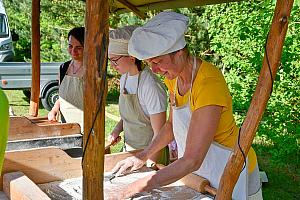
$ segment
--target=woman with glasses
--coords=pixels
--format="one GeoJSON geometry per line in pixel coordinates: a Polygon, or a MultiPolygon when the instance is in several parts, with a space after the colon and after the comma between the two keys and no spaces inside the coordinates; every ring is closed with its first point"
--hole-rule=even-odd
{"type": "Polygon", "coordinates": [[[81,126],[81,130],[83,130],[83,76],[84,72],[83,65],[83,60],[84,38],[85,31],[84,27],[76,27],[71,30],[68,34],[68,51],[72,59],[64,63],[60,66],[59,77],[59,98],[52,109],[48,114],[48,120],[53,121],[57,121],[59,116],[61,122],[77,123],[81,126]]]}
{"type": "MultiPolygon", "coordinates": [[[[116,126],[108,138],[111,143],[115,144],[120,141],[120,133],[124,130],[124,151],[128,151],[138,149],[143,149],[147,147],[160,130],[166,120],[167,100],[167,96],[163,86],[161,83],[148,67],[144,66],[142,62],[134,57],[128,55],[128,42],[136,26],[125,26],[125,27],[113,30],[110,30],[109,39],[108,57],[110,62],[110,65],[122,75],[120,79],[120,87],[119,108],[121,119],[116,126]]],[[[167,164],[168,160],[168,153],[166,149],[153,155],[148,159],[154,162],[158,161],[161,163],[167,164]]]]}
{"type": "MultiPolygon", "coordinates": [[[[118,199],[128,198],[136,193],[147,191],[175,182],[190,173],[206,178],[212,187],[217,188],[227,162],[232,154],[233,148],[239,140],[239,128],[236,124],[233,114],[232,103],[232,98],[222,73],[213,65],[197,57],[190,54],[186,46],[185,35],[188,25],[188,17],[175,12],[162,12],[151,19],[143,26],[136,29],[133,33],[128,46],[129,54],[142,60],[146,60],[154,72],[162,75],[166,78],[165,82],[169,90],[171,105],[169,119],[147,149],[118,163],[112,171],[117,172],[115,176],[131,171],[136,170],[143,166],[147,158],[175,138],[178,148],[178,159],[171,164],[156,172],[123,187],[119,187],[115,193],[118,199]]],[[[231,199],[262,199],[261,185],[259,177],[259,172],[255,151],[251,147],[247,155],[245,155],[245,166],[239,174],[239,178],[236,184],[231,199]]]]}

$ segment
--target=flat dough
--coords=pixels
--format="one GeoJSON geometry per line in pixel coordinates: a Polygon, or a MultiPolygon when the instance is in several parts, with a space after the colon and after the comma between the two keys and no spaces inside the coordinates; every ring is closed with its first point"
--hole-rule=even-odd
{"type": "MultiPolygon", "coordinates": [[[[145,192],[136,194],[132,199],[137,200],[166,200],[164,199],[180,200],[184,199],[187,200],[191,200],[202,199],[200,200],[212,199],[184,185],[180,182],[175,182],[175,183],[156,189],[154,189],[150,192],[145,192]]],[[[69,179],[64,181],[60,181],[43,184],[38,185],[51,199],[56,200],[82,200],[82,177],[77,178],[69,179]]],[[[134,172],[128,175],[124,176],[117,177],[111,180],[112,181],[106,180],[103,185],[105,196],[109,196],[108,192],[109,188],[114,187],[127,185],[154,172],[152,170],[144,168],[138,172],[134,172]]],[[[112,173],[104,173],[104,177],[109,175],[112,173]]]]}

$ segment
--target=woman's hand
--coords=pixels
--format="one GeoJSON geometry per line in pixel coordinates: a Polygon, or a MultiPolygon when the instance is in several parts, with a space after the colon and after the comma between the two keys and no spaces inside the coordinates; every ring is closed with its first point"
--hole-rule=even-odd
{"type": "Polygon", "coordinates": [[[118,135],[121,133],[117,133],[113,131],[108,137],[108,141],[109,141],[111,145],[115,145],[121,141],[121,136],[118,135]]]}
{"type": "Polygon", "coordinates": [[[49,121],[53,121],[53,122],[57,121],[56,118],[57,112],[53,110],[51,110],[48,114],[48,119],[49,121]]]}
{"type": "Polygon", "coordinates": [[[56,122],[57,120],[57,113],[59,112],[60,104],[59,98],[55,103],[53,107],[49,113],[48,114],[48,120],[51,121],[56,122]]]}
{"type": "Polygon", "coordinates": [[[137,170],[144,166],[146,162],[146,161],[143,160],[135,156],[132,156],[125,159],[126,160],[119,161],[116,165],[112,170],[113,173],[116,173],[116,176],[118,176],[122,174],[126,174],[135,170],[137,170]]]}

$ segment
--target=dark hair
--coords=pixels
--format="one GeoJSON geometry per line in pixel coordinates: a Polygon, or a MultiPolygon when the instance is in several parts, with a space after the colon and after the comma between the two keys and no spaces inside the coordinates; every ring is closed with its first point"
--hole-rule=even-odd
{"type": "Polygon", "coordinates": [[[85,28],[83,27],[77,27],[73,28],[73,29],[69,31],[68,36],[68,40],[70,37],[71,36],[75,37],[75,39],[79,41],[82,46],[84,46],[84,42],[85,28]]]}
{"type": "Polygon", "coordinates": [[[135,59],[135,63],[137,67],[138,71],[142,71],[143,69],[142,64],[142,60],[140,60],[136,58],[135,59]]]}

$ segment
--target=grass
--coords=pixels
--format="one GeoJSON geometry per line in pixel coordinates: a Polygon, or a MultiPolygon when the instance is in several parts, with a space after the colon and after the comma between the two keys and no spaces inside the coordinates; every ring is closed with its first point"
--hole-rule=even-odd
{"type": "MultiPolygon", "coordinates": [[[[300,158],[296,159],[291,158],[288,162],[284,162],[274,163],[272,160],[272,155],[268,154],[268,149],[273,147],[264,142],[261,142],[259,137],[256,137],[253,145],[255,150],[256,150],[260,169],[266,172],[268,176],[269,182],[263,185],[263,195],[264,199],[269,200],[269,199],[274,200],[296,200],[300,199],[300,167],[298,164],[300,158]]],[[[17,115],[27,115],[29,108],[29,99],[25,97],[21,91],[11,91],[7,90],[5,92],[7,95],[11,105],[17,115]]],[[[111,98],[107,103],[106,108],[106,112],[114,115],[119,116],[118,106],[116,98],[111,98]]],[[[106,117],[105,122],[105,131],[106,137],[111,133],[117,122],[109,117],[106,117]]],[[[116,152],[120,152],[123,142],[122,140],[118,145],[112,147],[112,153],[116,152]]],[[[40,107],[39,112],[39,116],[46,116],[48,111],[40,107]]]]}

